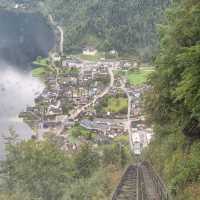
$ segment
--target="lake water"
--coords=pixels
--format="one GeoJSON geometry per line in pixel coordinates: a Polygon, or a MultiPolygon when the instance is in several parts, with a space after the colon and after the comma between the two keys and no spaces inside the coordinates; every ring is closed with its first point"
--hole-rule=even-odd
{"type": "Polygon", "coordinates": [[[5,11],[0,10],[0,59],[6,60],[7,63],[13,64],[21,68],[23,66],[27,69],[27,63],[34,61],[35,57],[40,56],[44,57],[48,55],[48,51],[52,48],[55,42],[54,36],[54,32],[43,17],[37,13],[36,14],[26,13],[20,13],[5,11]]]}
{"type": "Polygon", "coordinates": [[[3,136],[8,134],[8,130],[10,127],[14,128],[19,136],[24,139],[32,137],[32,131],[22,120],[18,118],[18,114],[26,109],[26,106],[34,105],[34,98],[43,90],[44,86],[40,80],[31,76],[31,62],[36,59],[37,56],[47,56],[49,51],[53,46],[55,41],[53,31],[46,22],[45,19],[37,14],[27,14],[23,13],[19,14],[14,12],[0,11],[0,158],[3,158],[4,153],[3,136]]]}

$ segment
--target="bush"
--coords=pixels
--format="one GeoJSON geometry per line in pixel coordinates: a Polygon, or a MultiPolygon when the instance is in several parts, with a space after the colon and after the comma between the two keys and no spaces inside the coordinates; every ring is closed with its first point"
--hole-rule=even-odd
{"type": "Polygon", "coordinates": [[[93,150],[92,149],[89,145],[84,145],[79,152],[75,155],[74,160],[75,177],[80,178],[85,177],[83,178],[90,177],[100,166],[100,159],[98,153],[93,150]]]}

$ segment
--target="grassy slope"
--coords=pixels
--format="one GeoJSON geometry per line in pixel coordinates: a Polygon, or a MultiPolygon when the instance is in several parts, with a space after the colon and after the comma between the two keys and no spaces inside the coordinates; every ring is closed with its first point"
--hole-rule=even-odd
{"type": "Polygon", "coordinates": [[[98,61],[102,58],[105,58],[105,54],[103,52],[99,52],[95,55],[86,55],[80,54],[78,57],[81,59],[91,61],[98,61]]]}
{"type": "Polygon", "coordinates": [[[146,82],[147,78],[152,71],[154,71],[154,68],[150,67],[143,67],[138,71],[133,72],[129,71],[126,74],[126,76],[128,81],[131,85],[135,85],[137,86],[142,84],[146,82]]]}
{"type": "Polygon", "coordinates": [[[33,62],[34,65],[42,67],[43,66],[44,67],[48,65],[48,59],[46,58],[42,59],[41,57],[41,59],[37,59],[37,60],[33,62]]]}
{"type": "Polygon", "coordinates": [[[32,75],[35,77],[43,77],[41,76],[45,75],[46,71],[49,69],[48,64],[48,59],[44,58],[45,59],[40,58],[42,59],[38,59],[32,63],[37,67],[32,70],[32,75]]]}
{"type": "Polygon", "coordinates": [[[146,80],[148,75],[149,75],[149,72],[144,71],[140,72],[142,71],[138,72],[134,72],[128,73],[127,77],[128,81],[131,85],[139,85],[143,84],[146,80]]]}
{"type": "Polygon", "coordinates": [[[141,67],[139,71],[130,71],[132,70],[126,71],[122,71],[124,70],[119,71],[115,71],[116,76],[117,75],[124,76],[127,80],[129,84],[137,86],[144,84],[147,80],[148,76],[154,71],[154,67],[151,67],[147,66],[149,67],[144,66],[146,67],[141,67]]]}
{"type": "Polygon", "coordinates": [[[44,67],[38,67],[32,70],[32,75],[35,77],[40,77],[44,75],[45,75],[46,71],[46,68],[44,67]]]}
{"type": "Polygon", "coordinates": [[[128,108],[128,100],[125,98],[119,97],[121,98],[115,98],[113,97],[108,100],[108,104],[106,108],[105,106],[104,109],[105,112],[118,113],[124,110],[127,110],[128,108]]]}

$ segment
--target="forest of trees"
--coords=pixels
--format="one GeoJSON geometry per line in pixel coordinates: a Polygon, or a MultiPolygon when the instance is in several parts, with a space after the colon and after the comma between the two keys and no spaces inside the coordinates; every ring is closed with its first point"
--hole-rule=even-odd
{"type": "Polygon", "coordinates": [[[91,141],[86,144],[82,144],[81,148],[75,152],[66,152],[60,149],[60,148],[56,141],[56,137],[45,137],[45,140],[40,141],[33,139],[26,141],[20,141],[15,133],[12,129],[10,135],[6,139],[6,157],[4,161],[1,161],[0,182],[0,199],[3,200],[101,200],[106,200],[110,198],[121,176],[125,166],[132,161],[128,145],[128,140],[126,138],[119,138],[109,144],[102,145],[95,148],[91,141]]]}
{"type": "Polygon", "coordinates": [[[197,200],[200,195],[200,42],[200,4],[199,0],[176,0],[171,9],[167,10],[165,23],[160,28],[160,51],[155,61],[156,70],[149,79],[151,90],[146,94],[144,107],[146,111],[149,122],[155,124],[155,139],[146,151],[146,156],[154,165],[164,178],[170,189],[173,195],[175,195],[177,200],[197,200]]]}
{"type": "Polygon", "coordinates": [[[56,21],[60,22],[65,31],[65,51],[78,51],[85,45],[91,45],[103,51],[114,49],[121,53],[128,53],[148,59],[152,56],[158,44],[158,36],[156,33],[156,24],[161,22],[164,10],[169,4],[170,0],[92,0],[86,0],[82,1],[78,0],[72,0],[66,1],[62,0],[58,1],[52,0],[44,0],[44,4],[41,4],[42,12],[46,13],[50,13],[55,17],[56,21]]]}

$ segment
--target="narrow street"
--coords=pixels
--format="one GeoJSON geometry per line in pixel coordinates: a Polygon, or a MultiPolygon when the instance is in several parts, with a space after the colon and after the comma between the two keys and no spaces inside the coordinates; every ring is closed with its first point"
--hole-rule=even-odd
{"type": "Polygon", "coordinates": [[[62,121],[62,125],[58,132],[58,134],[59,136],[62,132],[65,126],[65,124],[69,119],[73,121],[74,120],[81,114],[81,112],[85,111],[87,108],[93,105],[97,102],[97,100],[105,96],[110,90],[113,86],[114,82],[114,77],[113,70],[112,68],[108,68],[108,72],[110,76],[110,83],[108,87],[106,87],[106,88],[103,92],[98,95],[89,103],[84,106],[81,107],[75,110],[73,110],[71,114],[69,115],[71,116],[65,116],[63,120],[62,121]]]}
{"type": "Polygon", "coordinates": [[[109,91],[112,87],[114,83],[114,77],[113,70],[112,68],[108,68],[108,70],[110,77],[110,83],[108,87],[101,93],[95,97],[92,101],[84,106],[79,108],[74,112],[72,112],[69,118],[73,120],[77,118],[80,114],[82,112],[92,105],[94,105],[97,101],[99,99],[105,96],[109,91]]]}
{"type": "Polygon", "coordinates": [[[132,98],[129,94],[127,88],[126,89],[125,84],[123,80],[121,80],[121,87],[123,91],[124,91],[128,98],[128,109],[127,118],[127,122],[125,123],[125,127],[128,131],[129,137],[129,141],[131,150],[133,151],[134,147],[133,142],[133,136],[134,136],[131,129],[131,106],[132,98]]]}

